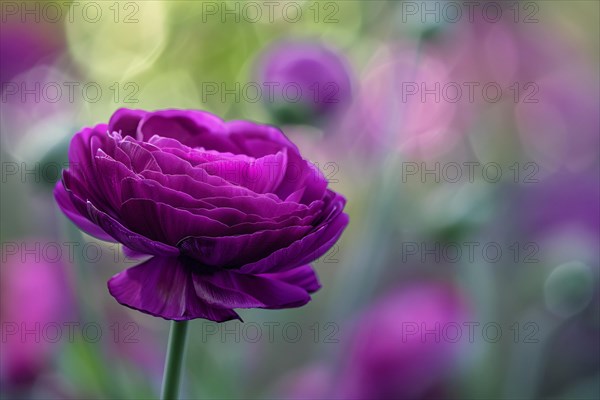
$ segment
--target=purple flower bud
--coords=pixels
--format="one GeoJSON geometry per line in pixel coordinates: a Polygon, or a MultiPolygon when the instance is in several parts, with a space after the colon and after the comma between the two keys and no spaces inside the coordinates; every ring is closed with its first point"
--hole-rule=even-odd
{"type": "Polygon", "coordinates": [[[267,50],[259,61],[257,74],[260,83],[266,87],[273,88],[269,96],[263,96],[269,109],[273,112],[278,121],[288,123],[314,123],[334,116],[346,108],[352,97],[350,69],[345,59],[333,50],[318,42],[298,41],[284,41],[276,44],[267,50]]]}

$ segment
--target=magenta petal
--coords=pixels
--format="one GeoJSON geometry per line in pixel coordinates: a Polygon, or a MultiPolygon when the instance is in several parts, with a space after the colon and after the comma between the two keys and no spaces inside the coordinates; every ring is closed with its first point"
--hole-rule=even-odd
{"type": "MultiPolygon", "coordinates": [[[[246,216],[247,221],[230,226],[232,235],[250,234],[256,232],[267,230],[279,230],[289,226],[306,227],[310,227],[316,217],[313,215],[309,215],[303,218],[293,215],[269,219],[257,219],[256,216],[250,215],[246,216]]],[[[220,209],[210,211],[219,211],[220,209]]],[[[310,228],[305,231],[308,232],[310,228]]]]}
{"type": "Polygon", "coordinates": [[[137,128],[140,122],[147,112],[142,110],[136,110],[121,108],[114,113],[111,117],[108,126],[109,132],[119,132],[123,135],[126,135],[136,137],[137,133],[137,128]]]}
{"type": "Polygon", "coordinates": [[[151,147],[143,143],[139,143],[129,138],[126,138],[119,143],[119,147],[127,154],[130,160],[132,169],[134,172],[139,173],[145,170],[150,170],[162,172],[160,167],[155,159],[152,151],[146,147],[151,147]]]}
{"type": "Polygon", "coordinates": [[[185,161],[193,166],[197,166],[204,163],[214,161],[234,159],[240,161],[251,161],[256,158],[242,154],[235,154],[231,152],[221,152],[205,148],[203,144],[203,146],[193,148],[184,144],[173,138],[155,135],[150,138],[147,143],[155,146],[165,153],[171,154],[185,161]]]}
{"type": "Polygon", "coordinates": [[[292,285],[301,287],[310,293],[314,293],[321,288],[318,278],[314,271],[310,265],[306,265],[286,271],[275,273],[263,274],[257,275],[259,276],[274,279],[288,283],[292,285]]]}
{"type": "Polygon", "coordinates": [[[279,186],[285,174],[287,163],[287,153],[283,151],[275,154],[265,156],[251,161],[236,159],[219,160],[205,163],[201,165],[209,174],[221,176],[234,184],[245,187],[256,193],[271,193],[279,186]]]}
{"type": "Polygon", "coordinates": [[[270,154],[275,154],[285,148],[289,150],[288,154],[294,154],[299,156],[299,150],[284,134],[281,130],[273,126],[259,124],[248,121],[230,121],[225,124],[231,140],[238,145],[242,153],[257,158],[270,154]]]}
{"type": "MultiPolygon", "coordinates": [[[[273,196],[256,194],[248,189],[243,187],[221,182],[216,186],[210,179],[210,175],[204,171],[198,174],[191,173],[189,174],[173,175],[146,170],[141,175],[146,178],[154,180],[162,184],[163,186],[187,193],[195,198],[203,199],[209,197],[220,197],[222,196],[227,198],[244,196],[253,197],[259,199],[263,198],[274,202],[273,196]],[[197,176],[204,174],[204,176],[197,176]]],[[[296,207],[298,205],[291,205],[296,207]]]]}
{"type": "Polygon", "coordinates": [[[92,236],[105,241],[116,242],[113,238],[96,225],[85,216],[81,215],[81,214],[74,205],[71,198],[63,185],[62,181],[58,181],[53,192],[58,205],[62,212],[79,228],[92,236]]]}
{"type": "Polygon", "coordinates": [[[121,186],[122,202],[136,198],[153,200],[160,203],[167,203],[178,208],[198,208],[215,209],[216,207],[207,203],[200,199],[195,198],[184,192],[164,186],[155,180],[136,177],[124,178],[120,185],[121,186]]]}
{"type": "Polygon", "coordinates": [[[122,248],[123,253],[126,258],[131,260],[140,259],[147,257],[148,255],[144,253],[131,249],[128,247],[123,245],[122,248]]]}
{"type": "Polygon", "coordinates": [[[311,262],[318,258],[327,252],[334,244],[338,240],[349,221],[349,217],[339,209],[334,216],[320,227],[299,240],[286,247],[276,251],[267,257],[258,261],[247,264],[239,269],[245,273],[253,273],[255,274],[277,272],[288,270],[311,262]]]}
{"type": "Polygon", "coordinates": [[[92,142],[108,144],[111,140],[106,133],[106,124],[100,124],[92,128],[84,128],[73,137],[70,143],[68,155],[69,161],[69,169],[63,172],[63,176],[68,175],[69,181],[74,183],[70,185],[66,182],[66,189],[70,190],[77,194],[80,198],[93,201],[97,204],[103,203],[103,196],[96,184],[97,180],[95,161],[95,152],[92,147],[92,142]]]}
{"type": "Polygon", "coordinates": [[[139,265],[128,269],[113,276],[108,283],[108,289],[112,296],[121,304],[148,314],[161,317],[168,320],[189,320],[197,318],[203,318],[217,322],[221,322],[241,318],[231,309],[212,305],[197,296],[191,267],[184,264],[180,258],[172,257],[154,257],[139,265]]]}
{"type": "MultiPolygon", "coordinates": [[[[229,226],[234,227],[236,232],[243,233],[248,233],[243,229],[249,229],[260,230],[259,227],[263,229],[272,229],[284,226],[282,223],[256,215],[245,213],[238,209],[224,206],[219,207],[199,199],[194,198],[187,193],[168,188],[163,186],[154,180],[146,179],[141,180],[133,178],[126,178],[121,183],[122,200],[125,202],[130,199],[143,199],[152,200],[158,203],[163,203],[168,204],[176,208],[191,212],[196,215],[200,215],[215,220],[219,221],[229,226]]],[[[290,218],[296,221],[306,221],[310,220],[310,215],[303,220],[297,217],[296,219],[290,218]]]]}
{"type": "Polygon", "coordinates": [[[285,202],[294,202],[299,203],[302,198],[306,189],[306,187],[302,187],[290,194],[285,198],[285,202]]]}
{"type": "Polygon", "coordinates": [[[323,199],[326,192],[328,182],[319,169],[311,163],[297,156],[295,157],[289,157],[287,172],[279,187],[275,193],[282,199],[287,199],[288,197],[299,198],[298,190],[302,191],[301,197],[297,200],[302,204],[309,204],[313,201],[323,199]]]}
{"type": "Polygon", "coordinates": [[[249,234],[217,237],[193,236],[183,239],[178,245],[183,253],[199,261],[205,265],[217,267],[237,267],[263,258],[277,250],[286,247],[300,238],[310,230],[311,226],[290,226],[279,229],[259,231],[249,234]]]}
{"type": "Polygon", "coordinates": [[[147,114],[140,123],[138,127],[138,132],[146,142],[155,135],[173,138],[190,147],[202,147],[223,152],[237,152],[237,146],[229,139],[225,129],[224,122],[214,115],[207,112],[192,110],[162,110],[147,114]]]}
{"type": "Polygon", "coordinates": [[[136,175],[124,165],[103,152],[102,150],[98,150],[98,154],[96,157],[96,163],[98,174],[98,181],[93,183],[102,188],[105,194],[104,198],[113,210],[119,210],[122,201],[121,196],[121,182],[125,179],[136,175]]]}
{"type": "Polygon", "coordinates": [[[109,215],[99,210],[89,201],[87,205],[88,212],[93,222],[100,226],[103,230],[109,234],[117,241],[137,252],[151,255],[176,257],[180,251],[175,247],[152,240],[140,234],[134,232],[125,227],[109,215]]]}
{"type": "Polygon", "coordinates": [[[226,207],[238,209],[247,214],[259,215],[263,217],[278,220],[285,219],[292,216],[296,216],[301,218],[312,215],[319,211],[320,203],[309,206],[301,204],[289,202],[281,202],[266,196],[257,196],[257,197],[241,195],[236,195],[232,192],[230,196],[207,197],[202,200],[217,207],[226,207]]]}
{"type": "Polygon", "coordinates": [[[296,307],[303,305],[310,301],[310,297],[306,290],[297,285],[291,284],[283,280],[279,280],[275,277],[241,274],[234,271],[221,270],[212,274],[194,274],[193,278],[196,294],[206,302],[215,306],[227,308],[261,308],[276,309],[296,307]]]}
{"type": "Polygon", "coordinates": [[[327,181],[316,167],[302,158],[296,146],[278,129],[272,126],[255,124],[247,121],[232,121],[227,123],[228,131],[232,140],[238,144],[245,154],[258,158],[270,154],[275,154],[286,148],[287,166],[278,188],[273,192],[281,199],[286,199],[294,194],[298,195],[299,190],[306,187],[306,190],[302,190],[302,198],[300,199],[302,204],[309,204],[313,201],[321,199],[325,193],[327,181]]]}
{"type": "Polygon", "coordinates": [[[147,199],[130,199],[122,204],[121,210],[122,220],[125,221],[128,227],[137,232],[144,232],[152,239],[175,247],[179,241],[189,236],[202,236],[212,234],[219,236],[226,234],[228,226],[222,223],[205,216],[193,214],[192,212],[176,208],[168,204],[160,203],[147,199]]]}
{"type": "Polygon", "coordinates": [[[98,138],[99,142],[103,143],[107,143],[110,139],[107,134],[107,124],[99,124],[92,128],[88,127],[83,129],[72,138],[70,143],[68,155],[70,168],[74,173],[81,174],[90,173],[94,171],[93,160],[95,154],[92,150],[91,145],[92,138],[98,138]]]}
{"type": "Polygon", "coordinates": [[[327,189],[328,181],[319,169],[314,165],[307,161],[302,180],[301,187],[306,187],[302,198],[300,202],[304,204],[309,204],[315,200],[322,199],[327,189]]]}

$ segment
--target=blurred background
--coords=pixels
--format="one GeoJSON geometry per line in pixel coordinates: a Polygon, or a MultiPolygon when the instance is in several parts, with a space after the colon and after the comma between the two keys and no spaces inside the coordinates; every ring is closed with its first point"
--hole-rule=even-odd
{"type": "Polygon", "coordinates": [[[64,167],[69,140],[81,127],[103,122],[119,107],[151,109],[186,108],[209,110],[227,120],[246,119],[278,125],[327,176],[333,189],[346,195],[351,222],[340,242],[314,265],[324,286],[304,308],[278,311],[241,310],[245,323],[192,321],[182,391],[183,398],[423,399],[427,398],[518,399],[552,398],[591,399],[600,397],[599,219],[600,3],[593,1],[302,1],[190,1],[2,2],[0,39],[1,81],[1,310],[0,396],[7,399],[156,398],[159,394],[169,323],[119,306],[107,291],[106,280],[132,264],[117,247],[82,234],[59,212],[51,192],[64,167]]]}

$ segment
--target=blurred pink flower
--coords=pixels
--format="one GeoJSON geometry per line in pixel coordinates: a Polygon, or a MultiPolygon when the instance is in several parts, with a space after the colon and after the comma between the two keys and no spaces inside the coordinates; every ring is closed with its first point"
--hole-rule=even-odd
{"type": "Polygon", "coordinates": [[[63,325],[71,314],[71,294],[68,288],[64,264],[61,260],[54,261],[55,254],[48,250],[47,254],[33,249],[51,249],[47,241],[31,239],[23,242],[3,244],[2,264],[0,285],[2,337],[2,349],[0,353],[1,379],[9,388],[31,384],[43,370],[49,366],[52,353],[58,348],[62,339],[61,335],[69,329],[63,325]]]}
{"type": "Polygon", "coordinates": [[[433,52],[420,51],[412,45],[399,45],[389,48],[384,47],[379,50],[368,65],[362,79],[360,94],[341,130],[361,136],[360,147],[364,148],[365,144],[372,149],[394,149],[409,157],[428,158],[449,151],[465,131],[463,124],[458,117],[458,112],[467,112],[469,108],[452,101],[456,89],[453,85],[449,70],[444,61],[433,52]]]}

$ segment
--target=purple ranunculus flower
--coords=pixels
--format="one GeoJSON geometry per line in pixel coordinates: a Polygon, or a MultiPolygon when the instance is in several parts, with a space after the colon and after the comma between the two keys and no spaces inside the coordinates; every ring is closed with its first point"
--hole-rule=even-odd
{"type": "Polygon", "coordinates": [[[317,168],[302,158],[297,148],[277,128],[245,121],[224,122],[212,114],[200,111],[168,110],[152,112],[122,109],[114,114],[108,123],[84,129],[73,138],[69,150],[70,167],[55,188],[55,197],[62,211],[83,230],[100,239],[123,243],[129,254],[152,255],[146,262],[113,276],[108,283],[109,290],[119,303],[146,313],[172,320],[203,318],[219,322],[239,318],[233,308],[257,308],[280,309],[304,305],[320,285],[309,263],[323,254],[337,241],[348,222],[348,216],[343,213],[345,198],[327,188],[327,181],[317,168]]]}
{"type": "Polygon", "coordinates": [[[352,89],[349,66],[342,56],[330,48],[318,42],[304,41],[281,41],[265,52],[259,61],[257,73],[261,82],[267,89],[272,90],[268,96],[262,96],[278,121],[286,123],[314,123],[324,119],[331,118],[342,110],[350,103],[352,96],[352,89]]]}

